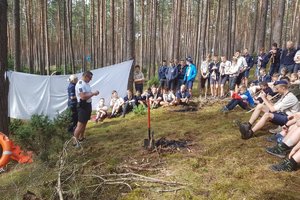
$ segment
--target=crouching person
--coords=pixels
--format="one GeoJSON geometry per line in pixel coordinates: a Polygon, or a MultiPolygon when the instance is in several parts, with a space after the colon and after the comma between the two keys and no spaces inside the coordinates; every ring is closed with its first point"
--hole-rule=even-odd
{"type": "Polygon", "coordinates": [[[158,108],[160,104],[161,100],[162,102],[162,97],[158,90],[158,87],[157,89],[154,85],[151,89],[151,93],[149,97],[150,104],[150,108],[158,108]]]}
{"type": "Polygon", "coordinates": [[[227,105],[223,107],[222,112],[226,112],[232,110],[238,105],[243,109],[247,110],[254,106],[254,101],[250,93],[245,85],[242,85],[237,91],[232,94],[232,99],[227,105]]]}
{"type": "Polygon", "coordinates": [[[288,83],[283,80],[274,83],[277,91],[282,97],[274,104],[269,100],[267,98],[265,93],[261,92],[260,96],[265,104],[258,104],[255,109],[248,123],[243,123],[239,125],[239,129],[242,137],[242,139],[248,139],[252,137],[254,133],[263,128],[265,124],[269,121],[277,125],[284,126],[288,121],[288,116],[294,113],[299,112],[299,103],[297,97],[293,93],[289,92],[288,87],[288,83]],[[259,118],[261,112],[265,113],[260,120],[254,125],[255,121],[259,118]]]}
{"type": "Polygon", "coordinates": [[[127,96],[124,97],[124,101],[123,108],[122,117],[125,117],[125,114],[132,110],[133,110],[133,109],[137,104],[137,100],[136,96],[133,95],[131,91],[132,90],[127,90],[127,96]]]}
{"type": "Polygon", "coordinates": [[[183,85],[181,86],[179,91],[177,91],[176,96],[176,105],[187,105],[191,97],[191,95],[189,91],[187,90],[185,85],[183,85]]]}

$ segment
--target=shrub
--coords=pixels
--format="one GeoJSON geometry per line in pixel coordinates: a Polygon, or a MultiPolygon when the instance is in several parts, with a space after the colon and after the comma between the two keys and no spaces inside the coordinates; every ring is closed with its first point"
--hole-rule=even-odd
{"type": "Polygon", "coordinates": [[[157,87],[159,86],[159,81],[158,77],[155,76],[153,77],[152,78],[148,80],[147,85],[148,87],[152,87],[153,85],[157,87]]]}
{"type": "Polygon", "coordinates": [[[14,135],[13,135],[16,142],[18,144],[24,149],[32,151],[43,161],[50,161],[53,156],[60,151],[65,141],[69,136],[67,132],[67,128],[70,121],[70,111],[65,111],[64,113],[58,114],[56,118],[52,120],[48,117],[43,115],[32,115],[31,120],[26,123],[24,123],[19,126],[15,126],[14,135]]]}
{"type": "Polygon", "coordinates": [[[146,110],[147,110],[145,106],[140,104],[141,105],[136,106],[133,108],[133,112],[134,114],[139,116],[144,115],[146,114],[146,110]]]}

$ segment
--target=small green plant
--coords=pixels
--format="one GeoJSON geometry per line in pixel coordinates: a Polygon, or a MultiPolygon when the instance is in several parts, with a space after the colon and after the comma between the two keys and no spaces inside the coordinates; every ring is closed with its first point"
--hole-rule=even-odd
{"type": "Polygon", "coordinates": [[[60,151],[62,147],[64,142],[68,138],[67,128],[70,121],[70,115],[69,111],[65,111],[64,113],[58,114],[56,118],[52,120],[47,116],[41,115],[33,115],[29,121],[25,123],[21,123],[17,121],[13,122],[12,126],[14,133],[13,137],[17,144],[19,144],[24,149],[33,151],[42,161],[51,161],[51,159],[54,155],[60,151]]]}
{"type": "Polygon", "coordinates": [[[149,87],[155,86],[158,87],[159,85],[159,81],[158,77],[154,76],[156,77],[152,77],[152,78],[148,80],[147,85],[149,87]]]}
{"type": "Polygon", "coordinates": [[[144,115],[146,114],[146,110],[147,110],[145,106],[140,104],[141,105],[136,106],[133,108],[133,112],[134,114],[139,116],[144,115]]]}

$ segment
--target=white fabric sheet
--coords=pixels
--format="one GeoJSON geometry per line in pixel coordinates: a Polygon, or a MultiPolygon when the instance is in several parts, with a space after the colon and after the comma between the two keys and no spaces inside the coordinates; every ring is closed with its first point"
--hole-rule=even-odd
{"type": "MultiPolygon", "coordinates": [[[[9,103],[9,117],[20,119],[29,119],[34,114],[43,114],[53,118],[67,108],[67,101],[68,97],[67,88],[69,84],[68,79],[69,75],[49,76],[34,75],[30,74],[15,72],[8,72],[7,75],[10,81],[9,90],[9,95],[8,99],[9,103]]],[[[112,90],[116,90],[119,94],[123,98],[126,94],[128,80],[130,71],[133,61],[131,60],[118,64],[94,70],[92,69],[93,77],[90,83],[93,91],[98,90],[101,94],[92,98],[92,104],[93,110],[96,110],[100,98],[105,98],[105,104],[109,105],[112,90]]],[[[77,74],[78,78],[81,79],[81,74],[77,74]]]]}

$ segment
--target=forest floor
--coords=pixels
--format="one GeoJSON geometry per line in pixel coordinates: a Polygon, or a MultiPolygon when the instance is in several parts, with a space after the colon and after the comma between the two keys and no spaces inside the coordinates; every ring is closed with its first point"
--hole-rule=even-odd
{"type": "MultiPolygon", "coordinates": [[[[267,128],[260,132],[259,136],[246,141],[241,139],[235,120],[246,121],[250,115],[239,109],[226,114],[220,113],[220,108],[225,102],[218,102],[213,105],[205,106],[194,112],[173,112],[171,108],[160,108],[152,111],[152,128],[156,139],[160,138],[189,140],[193,144],[187,149],[149,152],[142,147],[144,139],[147,138],[147,116],[137,116],[129,113],[126,118],[108,119],[101,123],[90,122],[87,129],[87,141],[82,145],[83,149],[78,150],[70,145],[68,149],[68,161],[66,165],[70,169],[62,175],[62,187],[65,199],[122,199],[126,200],[137,199],[163,199],[280,199],[300,199],[300,171],[289,173],[275,173],[269,170],[269,166],[280,161],[280,159],[267,154],[264,148],[275,145],[265,140],[269,136],[267,128]],[[137,180],[119,180],[120,184],[107,185],[100,182],[95,175],[115,174],[130,172],[161,180],[183,184],[170,186],[137,180]],[[129,183],[132,191],[124,183],[129,183]]],[[[29,196],[45,199],[58,199],[55,189],[59,170],[57,166],[50,167],[38,162],[19,166],[11,161],[7,172],[0,174],[0,199],[22,199],[25,193],[29,196]]]]}

